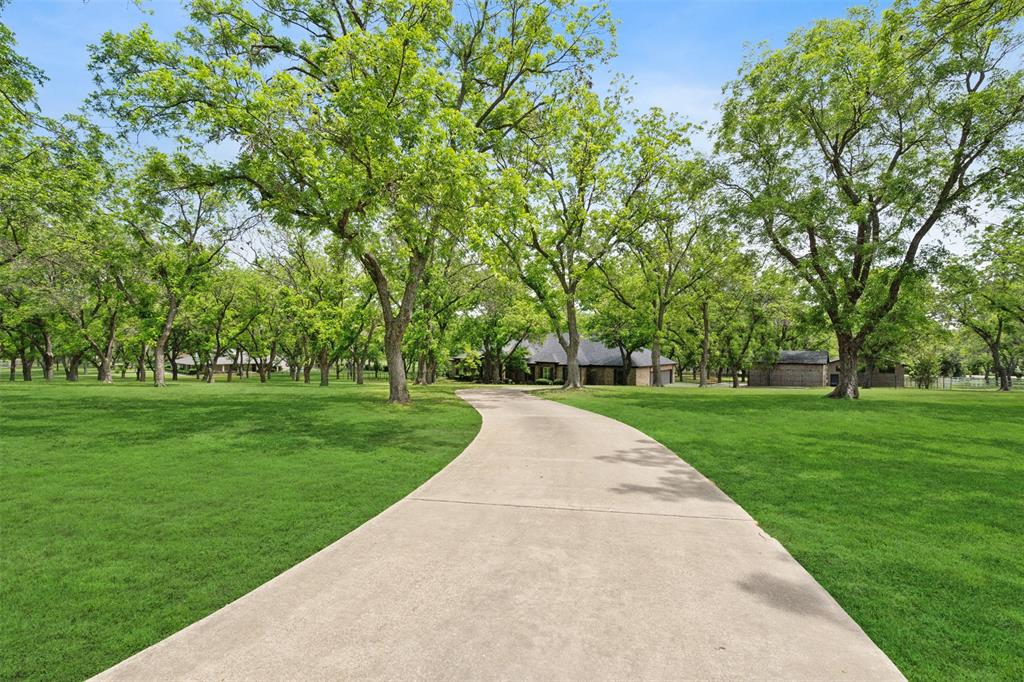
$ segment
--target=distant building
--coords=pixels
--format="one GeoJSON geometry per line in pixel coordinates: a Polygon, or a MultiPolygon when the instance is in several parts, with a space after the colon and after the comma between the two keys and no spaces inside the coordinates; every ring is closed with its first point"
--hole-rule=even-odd
{"type": "MultiPolygon", "coordinates": [[[[238,355],[237,364],[233,351],[228,354],[217,357],[213,363],[215,373],[226,373],[233,368],[235,372],[257,371],[257,362],[246,353],[242,352],[238,355]]],[[[196,367],[196,360],[191,355],[182,355],[175,359],[176,364],[187,371],[194,371],[196,367]]],[[[279,358],[275,363],[274,371],[287,369],[287,364],[279,358]]]]}
{"type": "MultiPolygon", "coordinates": [[[[653,367],[650,350],[644,349],[633,352],[630,357],[630,367],[628,371],[624,368],[622,352],[593,339],[581,339],[577,358],[580,369],[580,382],[586,385],[630,385],[645,386],[654,384],[654,371],[661,371],[664,384],[673,383],[676,364],[670,357],[662,356],[657,370],[653,367]]],[[[549,333],[541,343],[527,343],[520,346],[525,352],[526,371],[511,371],[508,375],[511,380],[520,383],[548,380],[554,383],[562,383],[565,379],[567,368],[567,356],[556,335],[549,333]]],[[[453,369],[456,375],[466,355],[452,357],[453,369]]],[[[511,344],[504,352],[512,352],[511,344]]]]}
{"type": "Polygon", "coordinates": [[[905,370],[904,365],[898,363],[887,367],[873,367],[870,373],[863,371],[858,372],[858,385],[863,388],[869,388],[873,387],[882,388],[903,388],[905,385],[905,370]]]}
{"type": "MultiPolygon", "coordinates": [[[[748,386],[811,387],[826,387],[838,385],[838,359],[830,359],[827,351],[782,350],[776,364],[753,366],[748,373],[748,386]]],[[[875,368],[869,373],[862,371],[858,373],[858,384],[863,387],[904,387],[904,367],[900,363],[889,368],[875,368]]]]}
{"type": "Polygon", "coordinates": [[[748,386],[824,387],[829,385],[831,371],[838,361],[830,361],[828,351],[782,350],[777,361],[774,365],[760,365],[751,368],[748,374],[748,386]]]}

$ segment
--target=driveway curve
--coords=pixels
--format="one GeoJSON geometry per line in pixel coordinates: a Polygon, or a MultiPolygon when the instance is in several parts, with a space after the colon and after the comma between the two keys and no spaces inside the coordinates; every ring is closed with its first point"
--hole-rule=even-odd
{"type": "Polygon", "coordinates": [[[324,679],[549,680],[903,679],[899,671],[816,581],[743,510],[702,475],[648,436],[620,422],[511,389],[472,389],[459,394],[484,415],[480,434],[458,458],[409,496],[328,547],[236,601],[96,677],[103,680],[256,680],[324,679]]]}

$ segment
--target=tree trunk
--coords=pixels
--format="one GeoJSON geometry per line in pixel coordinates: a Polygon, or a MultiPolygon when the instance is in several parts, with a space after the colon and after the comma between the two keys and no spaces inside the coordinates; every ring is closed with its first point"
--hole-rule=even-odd
{"type": "Polygon", "coordinates": [[[319,358],[320,381],[319,384],[321,387],[325,387],[329,385],[330,375],[330,367],[328,351],[325,349],[320,351],[319,358]]]}
{"type": "Polygon", "coordinates": [[[580,379],[580,371],[578,361],[578,353],[580,340],[576,314],[575,297],[570,294],[567,298],[566,304],[567,340],[563,347],[567,357],[566,372],[563,384],[563,389],[577,389],[582,387],[580,379]]]}
{"type": "Polygon", "coordinates": [[[361,260],[365,270],[376,288],[385,325],[384,336],[385,354],[388,365],[389,395],[388,403],[409,403],[410,399],[407,383],[407,378],[401,346],[407,326],[411,320],[416,299],[427,263],[429,251],[414,252],[410,255],[408,273],[397,316],[393,313],[391,289],[386,274],[374,256],[368,253],[362,255],[361,260]]]}
{"type": "Polygon", "coordinates": [[[78,381],[79,377],[79,369],[82,361],[83,353],[79,352],[70,356],[65,357],[64,363],[66,380],[70,382],[78,381]]]}
{"type": "Polygon", "coordinates": [[[146,361],[147,348],[145,344],[143,344],[139,355],[137,359],[137,381],[141,382],[145,382],[147,377],[146,366],[145,359],[146,361]]]}
{"type": "Polygon", "coordinates": [[[851,335],[844,333],[836,333],[839,347],[839,375],[838,384],[828,396],[839,399],[859,399],[859,390],[857,380],[857,367],[859,344],[851,335]]]}
{"type": "Polygon", "coordinates": [[[216,366],[216,359],[219,355],[215,352],[213,361],[207,363],[204,369],[204,381],[209,384],[214,383],[214,377],[216,366]]]}
{"type": "MultiPolygon", "coordinates": [[[[169,312],[160,335],[157,339],[154,348],[154,365],[153,370],[155,387],[165,387],[165,358],[166,346],[170,333],[173,320],[172,314],[169,312]]],[[[176,362],[172,359],[172,375],[175,380],[177,377],[176,362]]]]}
{"type": "Polygon", "coordinates": [[[112,352],[109,352],[101,356],[98,371],[97,380],[103,383],[112,384],[113,382],[113,363],[112,352]]]}
{"type": "Polygon", "coordinates": [[[309,384],[311,379],[311,372],[313,364],[309,362],[305,362],[302,368],[302,373],[303,383],[309,384]]]}
{"type": "Polygon", "coordinates": [[[364,385],[364,362],[362,356],[357,356],[354,360],[354,365],[355,383],[358,385],[364,385]]]}
{"type": "Polygon", "coordinates": [[[53,350],[52,337],[49,330],[44,330],[42,334],[43,338],[43,345],[41,355],[43,366],[44,376],[44,380],[51,381],[54,376],[55,358],[53,350]]]}
{"type": "Polygon", "coordinates": [[[993,373],[995,374],[999,384],[998,391],[1003,392],[1007,392],[1011,390],[1011,381],[1009,369],[1003,364],[1001,354],[1001,343],[988,343],[990,351],[993,358],[993,373]]]}
{"type": "Polygon", "coordinates": [[[622,358],[622,363],[623,367],[622,378],[623,385],[629,385],[629,374],[633,371],[632,360],[632,350],[626,348],[620,344],[620,354],[622,358]]]}
{"type": "Polygon", "coordinates": [[[401,346],[404,329],[399,329],[397,325],[393,322],[387,325],[385,331],[385,352],[388,368],[389,394],[389,402],[405,404],[411,401],[407,385],[407,380],[401,346]]]}
{"type": "MultiPolygon", "coordinates": [[[[428,352],[426,367],[426,383],[429,385],[435,384],[436,380],[437,359],[435,352],[432,350],[428,352]]],[[[499,361],[499,384],[501,380],[500,375],[500,369],[501,365],[499,361]]]]}
{"type": "Polygon", "coordinates": [[[421,353],[417,359],[417,365],[415,383],[417,385],[422,385],[426,384],[426,357],[424,353],[421,353]]]}
{"type": "Polygon", "coordinates": [[[21,356],[22,364],[22,373],[23,381],[29,382],[33,380],[32,372],[32,368],[34,361],[25,351],[21,356]]]}
{"type": "Polygon", "coordinates": [[[733,365],[731,369],[732,387],[737,389],[739,386],[739,371],[737,366],[733,365]]]}
{"type": "Polygon", "coordinates": [[[652,366],[651,370],[654,374],[653,377],[654,381],[653,385],[657,387],[664,387],[664,384],[660,367],[661,363],[661,355],[660,342],[656,334],[652,341],[651,346],[651,360],[652,366]]]}
{"type": "Polygon", "coordinates": [[[699,368],[699,387],[706,387],[709,385],[708,378],[708,369],[710,353],[710,331],[709,308],[708,302],[706,300],[701,303],[702,322],[703,324],[702,353],[699,368]]]}
{"type": "Polygon", "coordinates": [[[16,379],[17,359],[13,354],[10,358],[9,371],[9,381],[13,383],[16,379]]]}

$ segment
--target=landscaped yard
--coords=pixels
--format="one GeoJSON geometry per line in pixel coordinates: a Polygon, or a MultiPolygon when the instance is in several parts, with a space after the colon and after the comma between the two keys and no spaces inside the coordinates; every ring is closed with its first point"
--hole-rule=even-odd
{"type": "Polygon", "coordinates": [[[1024,679],[1024,394],[866,389],[860,402],[826,400],[815,390],[590,388],[570,394],[549,391],[545,396],[619,419],[649,434],[691,463],[746,509],[803,564],[912,680],[959,679],[1024,679]]]}
{"type": "Polygon", "coordinates": [[[107,387],[85,379],[77,384],[32,382],[0,385],[0,679],[76,680],[94,674],[237,598],[360,525],[415,488],[459,453],[479,430],[479,415],[445,388],[416,389],[412,407],[386,407],[387,385],[335,384],[326,389],[278,380],[264,387],[254,380],[206,385],[185,379],[158,391],[147,384],[123,383],[107,387]]]}

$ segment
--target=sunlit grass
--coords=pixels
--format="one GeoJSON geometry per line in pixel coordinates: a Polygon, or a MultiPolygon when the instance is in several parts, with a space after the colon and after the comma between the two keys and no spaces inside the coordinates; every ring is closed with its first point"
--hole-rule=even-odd
{"type": "Polygon", "coordinates": [[[407,494],[457,455],[478,431],[480,416],[447,388],[415,389],[412,407],[387,407],[385,384],[336,383],[325,389],[281,379],[262,386],[254,379],[207,385],[186,378],[161,390],[131,382],[105,386],[88,381],[0,385],[0,679],[76,680],[94,674],[228,603],[345,534],[407,494]]]}
{"type": "Polygon", "coordinates": [[[547,392],[545,396],[625,421],[663,443],[713,480],[748,511],[800,561],[911,679],[1024,679],[1024,393],[966,392],[870,389],[859,402],[832,401],[813,390],[591,388],[577,393],[547,392]]]}

